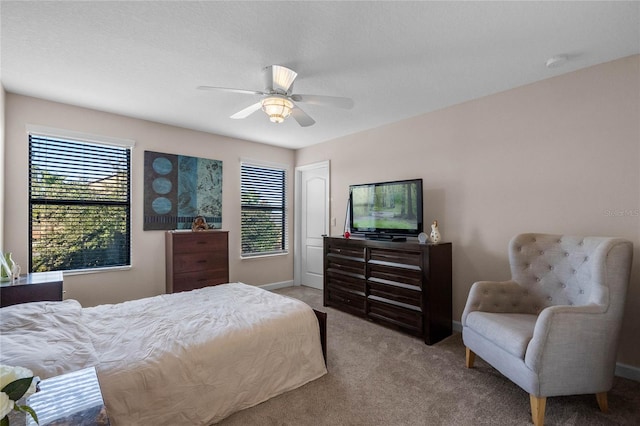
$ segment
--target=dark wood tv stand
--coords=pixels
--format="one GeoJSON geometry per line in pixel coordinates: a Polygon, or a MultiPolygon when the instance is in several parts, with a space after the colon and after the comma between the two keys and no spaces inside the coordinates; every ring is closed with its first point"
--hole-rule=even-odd
{"type": "Polygon", "coordinates": [[[337,237],[324,237],[324,305],[332,307],[422,337],[427,345],[435,343],[452,334],[452,243],[420,244],[416,242],[395,242],[337,237]]]}

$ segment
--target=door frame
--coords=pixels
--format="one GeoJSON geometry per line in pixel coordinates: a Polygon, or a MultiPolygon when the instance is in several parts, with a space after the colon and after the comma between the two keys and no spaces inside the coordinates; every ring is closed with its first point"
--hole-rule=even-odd
{"type": "Polygon", "coordinates": [[[330,232],[330,191],[331,183],[330,160],[323,161],[302,166],[296,167],[295,172],[294,215],[294,286],[301,286],[301,280],[302,258],[301,251],[302,247],[301,224],[301,211],[302,191],[303,189],[301,184],[302,174],[305,171],[322,168],[326,168],[327,172],[327,186],[325,205],[327,236],[330,232]]]}

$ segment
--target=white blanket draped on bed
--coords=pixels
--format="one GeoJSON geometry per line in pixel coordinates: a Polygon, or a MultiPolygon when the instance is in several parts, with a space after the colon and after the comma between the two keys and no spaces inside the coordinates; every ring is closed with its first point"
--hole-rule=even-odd
{"type": "Polygon", "coordinates": [[[326,373],[321,347],[316,316],[303,302],[240,283],[198,289],[190,292],[164,295],[112,305],[83,308],[75,301],[30,303],[1,309],[1,363],[28,367],[43,378],[96,365],[105,402],[113,425],[202,425],[214,423],[238,410],[252,406],[318,378],[326,373]]]}

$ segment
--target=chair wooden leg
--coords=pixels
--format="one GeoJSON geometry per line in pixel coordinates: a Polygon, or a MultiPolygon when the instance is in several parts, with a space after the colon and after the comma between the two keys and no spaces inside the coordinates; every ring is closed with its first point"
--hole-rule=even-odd
{"type": "Polygon", "coordinates": [[[533,424],[536,426],[544,426],[544,421],[546,402],[546,397],[537,397],[530,393],[530,399],[532,418],[533,424]]]}
{"type": "Polygon", "coordinates": [[[468,368],[472,368],[475,360],[475,353],[471,351],[467,346],[466,349],[466,367],[468,368]]]}
{"type": "Polygon", "coordinates": [[[596,393],[597,404],[598,402],[599,407],[602,412],[607,413],[608,411],[608,407],[607,392],[596,393]]]}

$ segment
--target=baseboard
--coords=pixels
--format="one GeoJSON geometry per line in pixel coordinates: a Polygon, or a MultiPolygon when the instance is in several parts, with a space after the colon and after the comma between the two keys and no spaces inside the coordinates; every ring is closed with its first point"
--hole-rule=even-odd
{"type": "Polygon", "coordinates": [[[638,367],[620,363],[616,363],[615,375],[621,377],[639,382],[640,382],[640,368],[638,367]]]}
{"type": "Polygon", "coordinates": [[[273,283],[261,285],[259,287],[264,289],[267,290],[273,290],[287,287],[291,287],[295,285],[294,284],[293,280],[288,280],[290,281],[286,281],[275,283],[273,283]]]}
{"type": "MultiPolygon", "coordinates": [[[[637,367],[620,363],[616,363],[615,374],[616,376],[640,382],[640,367],[637,367]]],[[[452,330],[458,332],[462,332],[462,327],[461,322],[457,321],[452,321],[452,330]]]]}

